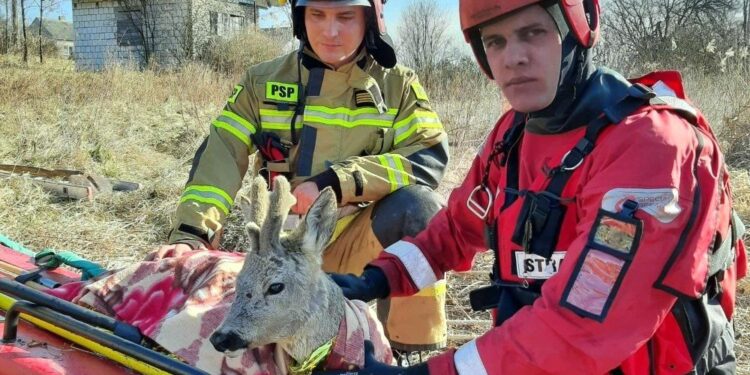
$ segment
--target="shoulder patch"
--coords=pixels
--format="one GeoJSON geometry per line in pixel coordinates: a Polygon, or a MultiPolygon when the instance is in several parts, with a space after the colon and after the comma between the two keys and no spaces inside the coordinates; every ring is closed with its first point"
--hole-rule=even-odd
{"type": "Polygon", "coordinates": [[[670,223],[683,211],[678,203],[679,196],[677,188],[640,189],[636,188],[617,188],[609,191],[603,196],[601,208],[607,211],[616,212],[620,210],[624,201],[631,200],[637,202],[641,210],[656,218],[660,222],[666,224],[670,223]]]}
{"type": "Polygon", "coordinates": [[[232,94],[229,98],[228,101],[230,104],[234,104],[235,103],[237,98],[240,94],[243,91],[244,87],[243,85],[236,85],[232,94]]]}
{"type": "Polygon", "coordinates": [[[266,99],[276,101],[292,103],[296,103],[298,100],[298,88],[297,84],[284,83],[278,82],[266,82],[266,99]]]}
{"type": "Polygon", "coordinates": [[[428,95],[422,86],[419,82],[419,81],[416,80],[412,82],[411,87],[414,92],[414,93],[418,100],[425,101],[429,101],[428,95]]]}

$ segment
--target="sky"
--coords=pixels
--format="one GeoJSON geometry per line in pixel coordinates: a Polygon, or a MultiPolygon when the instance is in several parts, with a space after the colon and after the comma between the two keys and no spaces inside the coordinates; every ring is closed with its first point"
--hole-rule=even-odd
{"type": "MultiPolygon", "coordinates": [[[[387,27],[389,31],[395,33],[399,18],[412,0],[388,0],[385,8],[385,12],[387,27]]],[[[448,12],[451,23],[448,27],[454,32],[460,35],[458,16],[458,0],[434,0],[435,5],[448,12]]],[[[72,0],[63,0],[58,10],[48,13],[45,17],[55,18],[62,14],[67,20],[72,20],[72,0]]],[[[30,20],[39,15],[37,6],[30,6],[28,11],[30,20]]],[[[36,3],[32,0],[28,3],[36,3]]]]}

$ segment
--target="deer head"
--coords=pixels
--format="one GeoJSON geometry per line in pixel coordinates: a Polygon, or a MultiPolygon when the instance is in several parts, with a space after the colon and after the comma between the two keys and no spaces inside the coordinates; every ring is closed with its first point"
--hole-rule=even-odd
{"type": "MultiPolygon", "coordinates": [[[[336,223],[336,196],[330,188],[324,189],[298,227],[289,233],[282,233],[282,227],[289,211],[295,202],[288,181],[283,178],[275,178],[273,192],[269,194],[263,177],[255,177],[249,196],[249,208],[244,210],[247,221],[246,227],[245,248],[247,253],[243,267],[237,277],[235,298],[223,323],[211,337],[211,342],[218,351],[231,353],[238,350],[274,343],[282,345],[293,356],[305,356],[304,349],[298,346],[305,343],[314,346],[318,330],[330,330],[335,334],[339,321],[331,313],[343,315],[344,296],[321,269],[322,252],[330,240],[336,223]],[[320,321],[310,322],[315,319],[326,319],[332,322],[320,321]]],[[[321,343],[331,337],[322,338],[321,343]]]]}

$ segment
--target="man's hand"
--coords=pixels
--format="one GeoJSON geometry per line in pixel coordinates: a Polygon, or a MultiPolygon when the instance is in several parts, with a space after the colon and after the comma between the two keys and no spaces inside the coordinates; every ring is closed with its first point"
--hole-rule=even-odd
{"type": "Polygon", "coordinates": [[[367,302],[377,298],[384,298],[389,295],[390,289],[385,274],[378,267],[367,267],[361,276],[356,276],[352,274],[329,274],[332,279],[342,290],[345,297],[351,300],[361,300],[367,302]]]}
{"type": "Polygon", "coordinates": [[[426,363],[422,363],[418,365],[409,367],[397,367],[385,364],[374,359],[374,348],[372,343],[368,340],[365,343],[365,364],[364,368],[357,371],[351,370],[316,371],[312,371],[312,375],[429,375],[429,371],[426,363]]]}
{"type": "MultiPolygon", "coordinates": [[[[186,253],[194,250],[190,245],[181,243],[176,244],[166,245],[160,247],[154,251],[148,254],[145,259],[147,261],[156,261],[160,260],[164,258],[175,257],[179,257],[186,253]]],[[[208,250],[203,246],[202,246],[195,250],[208,250]]]]}
{"type": "Polygon", "coordinates": [[[316,184],[313,182],[307,181],[309,182],[304,182],[299,185],[294,189],[293,194],[296,199],[296,203],[291,209],[295,214],[305,215],[314,202],[316,200],[320,193],[316,184]]]}

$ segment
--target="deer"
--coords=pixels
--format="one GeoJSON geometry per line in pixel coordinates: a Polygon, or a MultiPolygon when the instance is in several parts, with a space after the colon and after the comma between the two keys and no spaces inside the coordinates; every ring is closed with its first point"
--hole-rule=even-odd
{"type": "Polygon", "coordinates": [[[297,228],[285,233],[282,229],[290,208],[296,203],[288,182],[284,177],[275,178],[273,190],[269,194],[264,177],[256,177],[253,181],[247,199],[242,201],[247,207],[242,208],[247,221],[243,240],[246,253],[245,261],[236,279],[236,295],[227,314],[219,327],[210,337],[210,341],[216,350],[230,356],[237,355],[240,350],[272,344],[279,346],[297,363],[301,363],[315,350],[331,340],[339,331],[341,321],[345,318],[346,300],[341,290],[321,268],[323,251],[332,237],[337,218],[337,204],[335,194],[331,188],[324,189],[297,228]]]}

